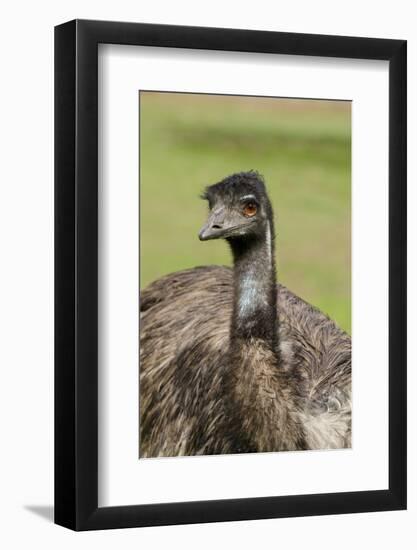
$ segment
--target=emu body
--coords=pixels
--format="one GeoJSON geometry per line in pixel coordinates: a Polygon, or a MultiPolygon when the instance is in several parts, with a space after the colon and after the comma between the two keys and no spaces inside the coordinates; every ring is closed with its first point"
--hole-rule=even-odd
{"type": "Polygon", "coordinates": [[[169,275],[152,283],[141,295],[140,344],[140,457],[146,457],[296,450],[350,447],[351,436],[351,338],[325,315],[276,282],[272,209],[262,181],[255,172],[233,175],[206,190],[210,206],[209,222],[199,235],[202,240],[219,236],[228,240],[234,259],[234,269],[217,266],[198,267],[169,275]]]}

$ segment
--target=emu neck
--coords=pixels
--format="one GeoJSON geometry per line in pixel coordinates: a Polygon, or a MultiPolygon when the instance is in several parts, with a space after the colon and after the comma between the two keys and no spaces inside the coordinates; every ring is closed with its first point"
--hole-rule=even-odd
{"type": "Polygon", "coordinates": [[[295,412],[295,403],[292,388],[284,370],[280,368],[280,356],[278,350],[277,290],[275,268],[272,230],[269,224],[265,235],[250,241],[233,241],[231,245],[234,256],[234,300],[228,368],[224,375],[225,408],[235,452],[260,452],[301,449],[305,447],[303,432],[295,412]]]}
{"type": "Polygon", "coordinates": [[[271,351],[277,351],[277,346],[276,275],[274,253],[274,241],[269,221],[264,235],[250,239],[234,240],[230,242],[234,258],[234,302],[231,333],[232,339],[240,339],[247,340],[253,338],[263,340],[271,351]]]}

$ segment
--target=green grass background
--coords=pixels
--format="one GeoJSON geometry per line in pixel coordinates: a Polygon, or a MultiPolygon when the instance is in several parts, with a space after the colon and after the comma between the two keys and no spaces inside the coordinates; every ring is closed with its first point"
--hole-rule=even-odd
{"type": "Polygon", "coordinates": [[[232,265],[230,254],[225,241],[199,242],[197,235],[206,218],[208,206],[198,198],[203,187],[233,173],[253,169],[258,170],[265,178],[275,213],[278,279],[295,293],[324,311],[350,334],[351,327],[351,102],[242,97],[140,92],[140,185],[141,207],[140,237],[141,249],[140,275],[142,288],[161,275],[178,270],[199,265],[216,264],[232,265]]]}

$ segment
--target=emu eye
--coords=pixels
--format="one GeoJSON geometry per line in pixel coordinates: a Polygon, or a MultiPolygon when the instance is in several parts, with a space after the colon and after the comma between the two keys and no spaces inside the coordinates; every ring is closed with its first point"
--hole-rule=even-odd
{"type": "Polygon", "coordinates": [[[257,206],[255,203],[251,202],[248,202],[243,208],[243,214],[247,217],[253,217],[257,212],[257,206]]]}

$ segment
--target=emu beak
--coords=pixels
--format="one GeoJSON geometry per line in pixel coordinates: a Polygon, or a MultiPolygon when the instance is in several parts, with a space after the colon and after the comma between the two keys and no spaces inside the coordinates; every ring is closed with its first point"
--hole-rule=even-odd
{"type": "Polygon", "coordinates": [[[203,227],[199,233],[199,239],[202,241],[219,238],[222,236],[226,228],[225,225],[225,213],[223,208],[210,214],[209,218],[207,222],[203,227]]]}
{"type": "Polygon", "coordinates": [[[221,231],[212,228],[212,227],[208,222],[201,230],[198,235],[200,240],[200,241],[204,241],[217,238],[221,236],[220,235],[221,231]]]}

